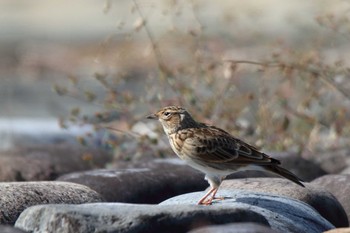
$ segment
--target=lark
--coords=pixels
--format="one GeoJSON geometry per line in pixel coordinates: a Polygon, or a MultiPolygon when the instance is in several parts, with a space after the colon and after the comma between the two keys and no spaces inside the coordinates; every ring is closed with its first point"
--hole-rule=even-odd
{"type": "Polygon", "coordinates": [[[217,127],[195,121],[189,113],[184,108],[176,106],[167,106],[146,118],[159,120],[169,140],[171,147],[176,154],[190,166],[204,173],[210,187],[209,191],[199,200],[198,204],[203,205],[210,205],[214,199],[222,199],[215,196],[221,183],[226,176],[235,172],[243,170],[262,170],[274,173],[287,179],[303,187],[302,180],[292,173],[280,166],[280,161],[260,152],[254,147],[233,136],[227,132],[217,127]]]}

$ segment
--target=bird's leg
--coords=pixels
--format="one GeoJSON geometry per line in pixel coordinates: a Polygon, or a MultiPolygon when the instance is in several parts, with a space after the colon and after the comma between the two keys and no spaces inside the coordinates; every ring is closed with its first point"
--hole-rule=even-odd
{"type": "Polygon", "coordinates": [[[211,189],[199,200],[198,205],[210,205],[213,199],[213,194],[212,197],[207,200],[206,200],[210,194],[214,192],[214,196],[217,191],[218,189],[219,188],[211,187],[211,189]]]}
{"type": "Polygon", "coordinates": [[[212,199],[213,200],[223,200],[226,198],[222,197],[215,197],[216,194],[218,190],[218,188],[213,192],[212,199]]]}
{"type": "MultiPolygon", "coordinates": [[[[222,197],[215,197],[215,196],[217,192],[219,187],[218,185],[216,190],[214,192],[212,196],[212,200],[223,200],[226,198],[222,197]]],[[[219,185],[220,185],[225,178],[225,176],[224,176],[220,178],[220,184],[219,185]]]]}
{"type": "Polygon", "coordinates": [[[215,196],[222,181],[225,177],[223,176],[215,176],[207,174],[205,177],[205,181],[206,179],[210,185],[211,189],[199,200],[198,204],[201,205],[208,205],[212,204],[212,201],[216,199],[222,200],[225,198],[218,197],[220,198],[216,197],[215,196]]]}

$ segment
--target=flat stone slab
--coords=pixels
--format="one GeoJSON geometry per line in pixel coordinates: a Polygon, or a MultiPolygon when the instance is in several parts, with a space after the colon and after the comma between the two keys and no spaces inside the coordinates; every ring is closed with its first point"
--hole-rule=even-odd
{"type": "Polygon", "coordinates": [[[85,186],[67,182],[44,181],[40,182],[10,182],[0,183],[0,224],[14,224],[16,220],[22,211],[31,206],[48,203],[64,203],[75,204],[95,202],[99,202],[103,201],[102,197],[96,192],[85,186]]]}
{"type": "Polygon", "coordinates": [[[220,206],[212,207],[192,205],[159,206],[157,205],[110,203],[96,203],[94,204],[70,205],[43,205],[30,207],[24,211],[16,222],[15,226],[26,231],[37,233],[42,232],[64,232],[87,233],[111,232],[118,233],[144,233],[165,232],[169,233],[186,232],[197,227],[215,224],[222,224],[236,222],[256,222],[261,224],[268,225],[266,219],[261,215],[246,208],[227,206],[220,206]]]}

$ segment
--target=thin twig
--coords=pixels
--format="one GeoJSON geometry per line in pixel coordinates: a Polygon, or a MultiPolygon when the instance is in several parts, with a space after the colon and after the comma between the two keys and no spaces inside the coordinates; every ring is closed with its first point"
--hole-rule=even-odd
{"type": "Polygon", "coordinates": [[[164,62],[164,60],[159,48],[156,42],[152,33],[147,24],[146,18],[143,14],[136,0],[133,0],[134,5],[137,12],[141,18],[141,19],[144,23],[143,27],[151,44],[155,56],[155,60],[157,64],[157,66],[162,75],[163,76],[159,76],[167,81],[166,82],[170,88],[177,96],[179,101],[182,102],[181,96],[180,94],[175,87],[169,80],[170,77],[173,77],[173,73],[168,69],[164,62]]]}
{"type": "Polygon", "coordinates": [[[265,62],[267,63],[245,60],[223,60],[226,62],[231,62],[237,64],[244,64],[257,65],[267,67],[275,67],[293,69],[301,71],[309,72],[310,73],[317,77],[319,77],[322,82],[333,89],[337,91],[341,94],[347,99],[350,100],[350,94],[332,82],[327,75],[325,75],[326,71],[319,71],[315,69],[313,69],[297,64],[289,64],[274,62],[265,62]]]}
{"type": "Polygon", "coordinates": [[[127,135],[133,138],[139,138],[143,136],[141,134],[129,131],[126,131],[119,129],[109,126],[102,126],[103,128],[111,130],[124,135],[127,135]]]}

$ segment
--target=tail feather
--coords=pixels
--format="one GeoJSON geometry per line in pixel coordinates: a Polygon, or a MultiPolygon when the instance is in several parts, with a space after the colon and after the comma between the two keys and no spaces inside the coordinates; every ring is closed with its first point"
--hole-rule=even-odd
{"type": "Polygon", "coordinates": [[[289,171],[283,168],[276,165],[272,165],[274,166],[266,166],[265,168],[269,171],[276,174],[281,176],[303,187],[306,187],[300,182],[303,182],[303,180],[302,180],[295,175],[289,171]]]}

